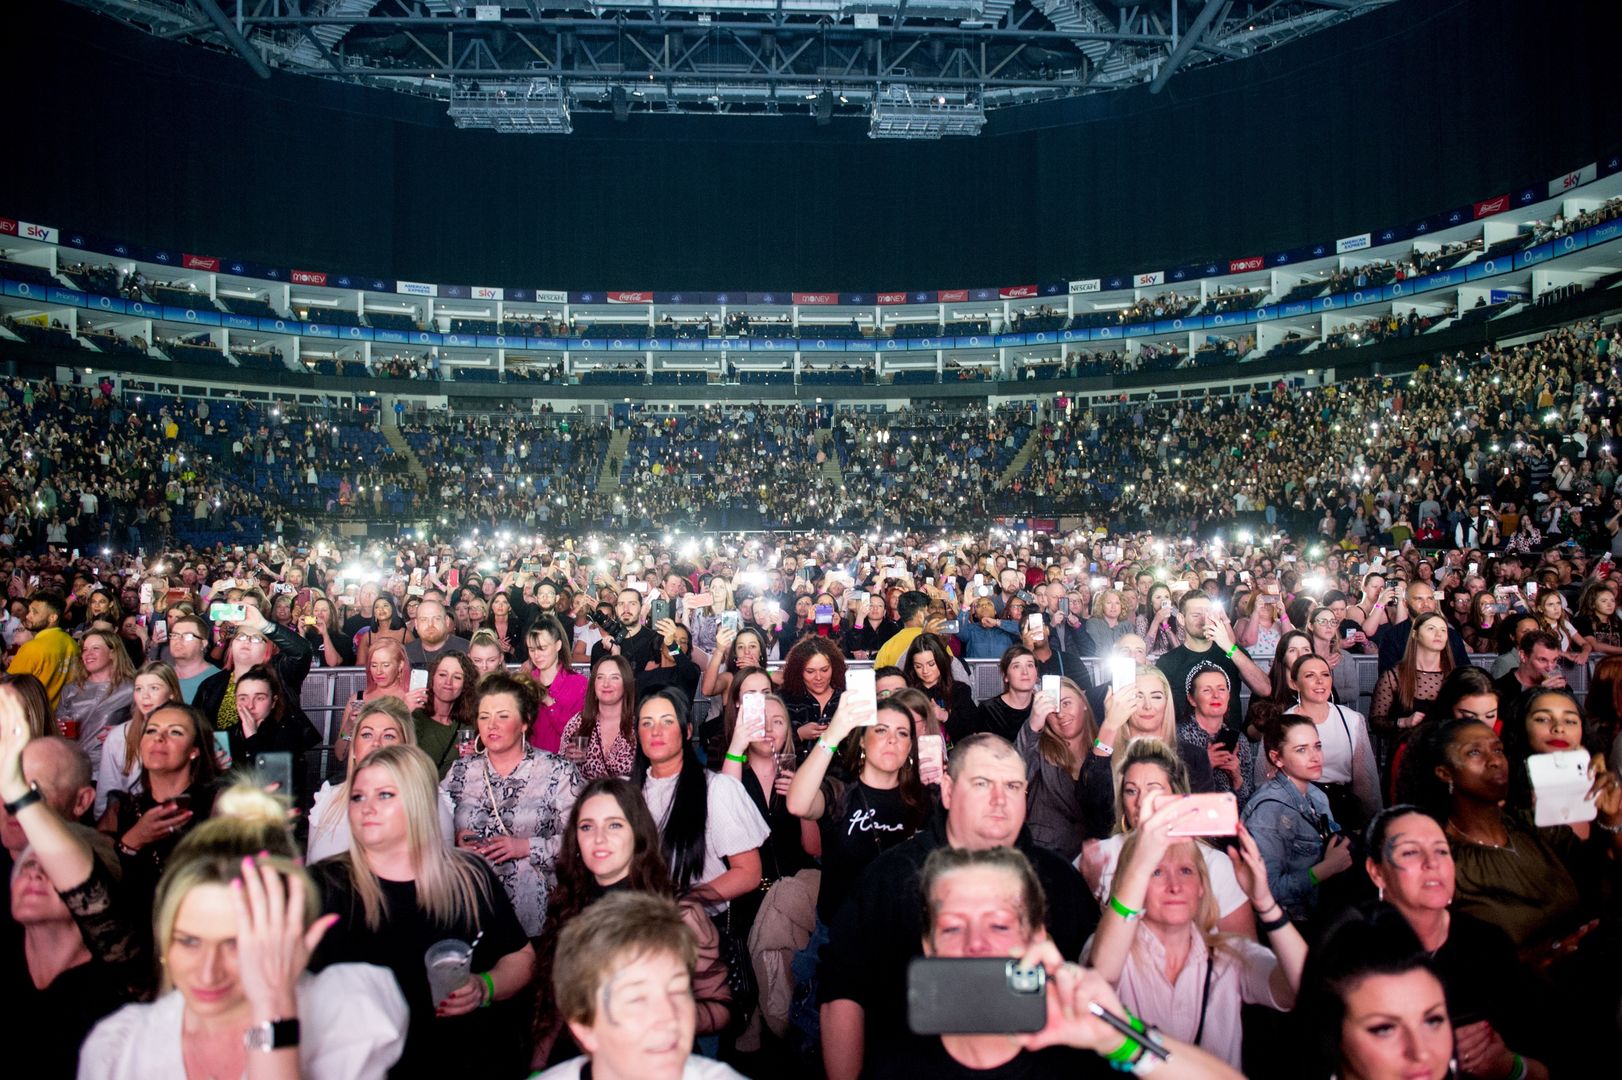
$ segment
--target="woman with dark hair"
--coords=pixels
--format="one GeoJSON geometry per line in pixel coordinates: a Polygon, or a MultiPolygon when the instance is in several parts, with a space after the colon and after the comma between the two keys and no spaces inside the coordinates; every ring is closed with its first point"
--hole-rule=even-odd
{"type": "Polygon", "coordinates": [[[1496,610],[1497,600],[1493,593],[1485,589],[1470,598],[1468,614],[1459,630],[1468,652],[1480,654],[1496,652],[1499,633],[1499,615],[1496,610]]]}
{"type": "MultiPolygon", "coordinates": [[[[1352,867],[1350,842],[1333,815],[1329,798],[1316,783],[1322,778],[1324,756],[1318,725],[1308,717],[1285,713],[1264,731],[1264,750],[1277,775],[1258,789],[1244,808],[1243,818],[1261,853],[1272,892],[1293,921],[1309,923],[1316,913],[1322,883],[1352,867]]],[[[1324,664],[1321,657],[1311,656],[1298,661],[1298,667],[1324,664]]]]}
{"type": "Polygon", "coordinates": [[[563,756],[580,768],[584,778],[590,780],[611,776],[629,776],[634,765],[636,741],[636,685],[630,662],[616,654],[602,654],[591,666],[586,697],[579,715],[565,725],[561,740],[563,756]]]}
{"type": "MultiPolygon", "coordinates": [[[[1503,929],[1521,950],[1548,946],[1547,956],[1581,940],[1594,899],[1582,897],[1568,860],[1582,844],[1570,830],[1537,830],[1503,806],[1509,795],[1509,766],[1500,737],[1478,720],[1448,720],[1422,726],[1412,739],[1397,793],[1400,801],[1415,803],[1443,822],[1452,845],[1458,883],[1456,909],[1503,929]]],[[[1602,811],[1599,822],[1611,843],[1622,837],[1622,805],[1602,811]]]]}
{"type": "Polygon", "coordinates": [[[920,782],[913,716],[899,703],[886,699],[878,702],[876,723],[863,727],[855,704],[842,702],[829,727],[793,776],[787,795],[788,812],[820,824],[823,873],[817,903],[818,920],[827,927],[862,871],[878,854],[915,834],[931,814],[931,800],[920,782]],[[847,784],[828,774],[835,755],[842,756],[845,774],[855,778],[847,784]]]}
{"type": "Polygon", "coordinates": [[[480,677],[471,660],[464,653],[445,650],[433,657],[428,666],[428,702],[411,713],[416,744],[434,761],[442,780],[459,755],[460,731],[475,728],[477,708],[476,688],[480,677]]]}
{"type": "MultiPolygon", "coordinates": [[[[1496,733],[1500,730],[1500,707],[1497,689],[1487,671],[1472,665],[1453,669],[1442,683],[1432,708],[1434,722],[1452,719],[1471,719],[1484,723],[1496,733]]],[[[1407,730],[1393,752],[1388,775],[1391,800],[1396,802],[1396,792],[1402,789],[1402,772],[1407,767],[1406,758],[1409,743],[1423,727],[1425,721],[1421,721],[1421,726],[1407,730]]]]}
{"type": "Polygon", "coordinates": [[[971,732],[987,731],[998,735],[1012,743],[1017,737],[1019,731],[1029,720],[1039,676],[1037,661],[1030,648],[1022,644],[1012,646],[1005,651],[998,665],[1005,685],[1002,694],[980,703],[971,732]]]}
{"type": "Polygon", "coordinates": [[[519,641],[525,636],[526,626],[523,613],[515,609],[511,596],[507,592],[498,591],[489,600],[488,615],[481,620],[481,628],[491,629],[496,635],[505,656],[512,657],[516,655],[519,641]]]}
{"type": "Polygon", "coordinates": [[[700,693],[709,698],[724,698],[741,670],[751,668],[764,669],[766,652],[765,640],[759,632],[750,626],[738,629],[722,625],[716,632],[716,647],[711,653],[701,681],[700,693]]]}
{"type": "Polygon", "coordinates": [[[212,729],[200,712],[178,702],[157,707],[149,716],[140,738],[140,784],[130,798],[118,800],[114,833],[125,869],[125,885],[133,896],[150,896],[169,856],[194,823],[208,819],[220,770],[213,751],[212,729]]]}
{"type": "Polygon", "coordinates": [[[395,598],[385,593],[379,593],[372,605],[369,618],[354,635],[354,650],[357,664],[367,667],[371,649],[381,640],[392,640],[403,648],[406,642],[406,624],[401,617],[395,598]]]}
{"type": "Polygon", "coordinates": [[[701,901],[712,914],[725,911],[730,901],[758,887],[761,879],[760,848],[769,837],[769,829],[737,779],[704,769],[692,744],[687,702],[679,692],[666,688],[655,690],[638,704],[637,738],[638,748],[632,779],[660,826],[662,844],[677,893],[701,901]]]}
{"type": "Polygon", "coordinates": [[[1617,592],[1605,581],[1595,580],[1586,585],[1579,596],[1576,614],[1571,621],[1590,649],[1602,659],[1622,654],[1622,616],[1618,615],[1617,592]]]}
{"type": "Polygon", "coordinates": [[[900,665],[910,686],[923,692],[929,697],[938,726],[945,729],[950,741],[955,742],[972,733],[976,707],[970,687],[956,681],[952,672],[953,657],[944,640],[938,635],[926,632],[918,634],[907,648],[900,665]]]}
{"type": "Polygon", "coordinates": [[[332,601],[324,596],[317,596],[312,601],[302,624],[302,635],[313,649],[315,666],[326,668],[352,666],[356,663],[354,637],[342,634],[340,618],[332,601]]]}
{"type": "Polygon", "coordinates": [[[477,685],[477,727],[481,753],[455,760],[440,786],[455,806],[456,845],[476,852],[491,864],[528,936],[537,938],[543,924],[565,824],[584,782],[578,770],[560,757],[529,745],[526,732],[534,711],[534,691],[531,683],[498,671],[485,676],[477,685]]]}
{"type": "Polygon", "coordinates": [[[1448,623],[1440,612],[1433,611],[1412,617],[1406,650],[1398,664],[1381,675],[1374,688],[1369,721],[1371,732],[1381,743],[1380,762],[1389,762],[1396,743],[1406,731],[1421,723],[1434,708],[1435,698],[1454,663],[1448,640],[1448,623]]]}
{"type": "Polygon", "coordinates": [[[1441,825],[1417,806],[1404,803],[1383,811],[1367,826],[1365,868],[1380,897],[1404,916],[1445,987],[1457,1028],[1459,1061],[1466,1075],[1498,1078],[1517,1074],[1524,1062],[1524,1077],[1548,1077],[1549,1049],[1559,1043],[1559,1025],[1551,1006],[1556,996],[1540,977],[1522,964],[1510,939],[1502,931],[1464,913],[1453,911],[1455,872],[1451,847],[1441,825]],[[1513,1053],[1505,1043],[1533,1052],[1524,1059],[1513,1053]]]}
{"type": "MultiPolygon", "coordinates": [[[[252,767],[261,754],[283,752],[292,754],[294,778],[302,775],[303,754],[321,744],[321,738],[297,704],[291,702],[274,668],[259,664],[238,676],[236,689],[237,723],[226,730],[229,760],[232,767],[252,767]]],[[[297,802],[294,791],[279,793],[297,802]]]]}
{"type": "Polygon", "coordinates": [[[826,638],[810,637],[797,642],[789,652],[781,671],[782,695],[789,708],[790,719],[803,754],[813,742],[824,734],[845,689],[846,663],[840,649],[826,638]]]}
{"type": "Polygon", "coordinates": [[[552,753],[560,753],[563,732],[568,723],[582,712],[587,694],[588,680],[571,669],[567,657],[569,640],[556,616],[544,612],[535,618],[524,638],[529,662],[520,668],[536,687],[540,703],[532,726],[532,740],[537,747],[552,753]]]}
{"type": "Polygon", "coordinates": [[[1299,693],[1299,701],[1287,714],[1306,716],[1318,727],[1322,762],[1321,774],[1316,781],[1327,795],[1336,818],[1344,828],[1357,832],[1380,808],[1382,802],[1379,777],[1365,720],[1359,712],[1331,702],[1332,675],[1324,658],[1312,653],[1297,660],[1291,674],[1291,681],[1299,693]]]}
{"type": "Polygon", "coordinates": [[[1295,1012],[1309,1028],[1315,1062],[1300,1074],[1315,1080],[1446,1080],[1453,1076],[1454,1036],[1444,985],[1423,947],[1400,915],[1381,904],[1365,909],[1351,908],[1329,928],[1307,958],[1295,1012]]]}
{"type": "Polygon", "coordinates": [[[699,902],[678,897],[663,855],[658,827],[636,788],[618,777],[590,781],[573,807],[563,839],[557,870],[557,884],[538,948],[534,1068],[566,1060],[579,1053],[572,1036],[559,1014],[550,981],[560,932],[576,916],[604,896],[625,891],[647,893],[676,901],[683,921],[696,938],[698,958],[691,989],[697,1012],[696,1035],[723,1031],[732,1015],[732,1001],[718,929],[699,902]]]}
{"type": "Polygon", "coordinates": [[[1280,637],[1269,671],[1271,691],[1267,696],[1252,695],[1246,714],[1246,731],[1253,741],[1259,740],[1266,725],[1293,705],[1299,698],[1298,690],[1290,680],[1291,671],[1298,658],[1313,653],[1312,638],[1304,630],[1290,630],[1280,637]]]}

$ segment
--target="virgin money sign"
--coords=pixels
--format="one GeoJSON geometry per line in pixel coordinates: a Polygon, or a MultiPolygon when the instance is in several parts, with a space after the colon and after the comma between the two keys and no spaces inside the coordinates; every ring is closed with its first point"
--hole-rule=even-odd
{"type": "Polygon", "coordinates": [[[876,303],[881,306],[890,305],[903,305],[907,303],[910,295],[906,292],[881,292],[876,295],[876,303]]]}
{"type": "Polygon", "coordinates": [[[792,304],[806,306],[829,306],[838,304],[839,298],[838,293],[803,293],[797,292],[792,294],[792,304]]]}
{"type": "Polygon", "coordinates": [[[1231,260],[1228,266],[1228,273],[1238,273],[1262,269],[1265,262],[1262,256],[1231,260]]]}
{"type": "MultiPolygon", "coordinates": [[[[317,272],[294,269],[290,274],[290,282],[294,284],[317,286],[325,286],[327,282],[327,274],[323,272],[317,272]]],[[[402,287],[407,283],[401,282],[402,287]]]]}

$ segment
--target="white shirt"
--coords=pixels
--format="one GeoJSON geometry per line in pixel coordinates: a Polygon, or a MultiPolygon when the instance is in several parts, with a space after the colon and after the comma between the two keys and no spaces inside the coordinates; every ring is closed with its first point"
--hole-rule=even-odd
{"type": "MultiPolygon", "coordinates": [[[[300,1074],[303,1080],[382,1080],[402,1053],[409,1008],[391,971],[366,964],[337,964],[318,973],[301,975],[297,988],[300,1026],[300,1074]]],[[[183,995],[173,990],[149,1004],[129,1004],[97,1023],[80,1050],[78,1080],[168,1080],[186,1076],[182,1045],[183,995]]]]}
{"type": "MultiPolygon", "coordinates": [[[[692,883],[695,887],[713,880],[727,871],[723,858],[760,848],[770,836],[769,828],[751,800],[740,781],[729,776],[705,770],[708,789],[704,866],[701,875],[692,883]]],[[[662,833],[669,815],[680,774],[665,778],[655,778],[649,773],[643,788],[644,798],[662,833]]],[[[712,914],[726,910],[728,904],[705,905],[712,914]]]]}
{"type": "MultiPolygon", "coordinates": [[[[694,1054],[687,1057],[682,1073],[682,1080],[744,1080],[742,1075],[723,1063],[694,1054]]],[[[579,1080],[588,1058],[583,1056],[559,1064],[535,1076],[531,1080],[579,1080]]]]}
{"type": "Polygon", "coordinates": [[[110,793],[114,791],[133,792],[137,790],[142,767],[138,757],[127,771],[123,766],[128,746],[127,737],[129,722],[112,725],[106,740],[102,745],[100,761],[97,768],[94,813],[98,819],[105,813],[110,793]]]}
{"type": "MultiPolygon", "coordinates": [[[[1205,862],[1214,898],[1217,902],[1220,917],[1225,917],[1248,902],[1248,898],[1235,877],[1230,859],[1222,852],[1205,844],[1195,842],[1205,862]]],[[[1118,833],[1098,842],[1096,850],[1106,857],[1098,887],[1093,893],[1101,906],[1106,904],[1126,836],[1118,833]]],[[[1087,856],[1085,852],[1074,863],[1079,870],[1087,856]]]]}
{"type": "MultiPolygon", "coordinates": [[[[328,780],[315,796],[309,816],[309,830],[306,848],[306,863],[313,863],[332,856],[346,853],[350,850],[351,832],[346,807],[337,805],[344,789],[328,780]]],[[[455,845],[454,807],[447,793],[442,789],[438,789],[438,804],[441,833],[447,846],[455,845]]]]}

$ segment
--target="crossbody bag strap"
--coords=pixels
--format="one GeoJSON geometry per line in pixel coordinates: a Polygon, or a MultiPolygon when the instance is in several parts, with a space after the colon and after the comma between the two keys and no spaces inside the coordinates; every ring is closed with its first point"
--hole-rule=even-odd
{"type": "Polygon", "coordinates": [[[1206,1016],[1212,988],[1216,958],[1215,950],[1207,946],[1207,968],[1204,980],[1197,1030],[1192,1044],[1200,1047],[1206,1022],[1206,1016]]]}

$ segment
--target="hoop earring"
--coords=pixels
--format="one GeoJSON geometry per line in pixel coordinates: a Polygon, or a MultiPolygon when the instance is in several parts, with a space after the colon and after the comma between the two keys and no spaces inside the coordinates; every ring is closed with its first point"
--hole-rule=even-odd
{"type": "Polygon", "coordinates": [[[474,742],[474,750],[475,754],[482,754],[486,753],[486,749],[483,743],[481,734],[476,734],[474,742]]]}

